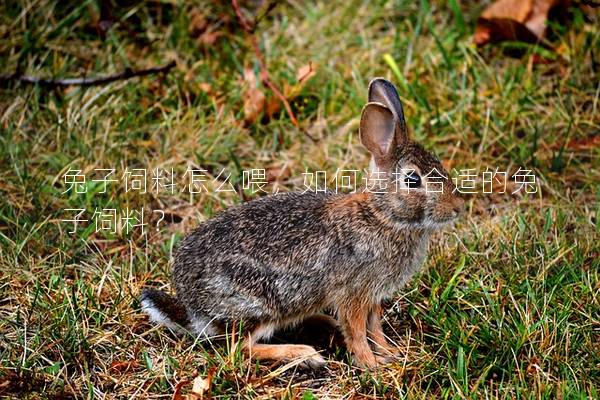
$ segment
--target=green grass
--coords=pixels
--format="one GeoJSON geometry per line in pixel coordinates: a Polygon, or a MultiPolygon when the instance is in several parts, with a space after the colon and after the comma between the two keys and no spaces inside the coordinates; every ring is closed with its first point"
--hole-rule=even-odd
{"type": "MultiPolygon", "coordinates": [[[[170,74],[129,80],[91,88],[52,89],[13,83],[0,90],[0,395],[17,398],[102,397],[171,398],[177,382],[212,373],[212,397],[314,397],[505,398],[597,398],[600,385],[600,207],[600,149],[569,144],[590,142],[600,134],[598,55],[600,26],[576,10],[568,26],[554,26],[551,39],[558,50],[549,63],[533,63],[535,54],[547,54],[534,46],[520,46],[522,58],[507,57],[507,44],[475,49],[469,38],[483,4],[473,7],[455,2],[330,2],[281,4],[260,20],[256,33],[273,81],[281,87],[296,85],[296,72],[310,61],[317,71],[291,102],[300,126],[294,127],[285,111],[244,125],[245,67],[259,72],[255,56],[229,5],[150,2],[113,8],[112,27],[103,38],[96,27],[101,14],[96,0],[70,6],[44,1],[3,2],[0,6],[0,71],[48,77],[98,76],[177,61],[170,74]],[[399,85],[411,134],[454,168],[534,169],[542,191],[535,195],[471,194],[464,219],[435,238],[425,269],[387,306],[385,329],[402,350],[402,360],[371,374],[350,367],[343,348],[325,346],[330,360],[328,370],[315,372],[251,362],[225,344],[205,345],[149,325],[135,298],[145,285],[169,287],[169,257],[184,233],[222,209],[256,195],[249,193],[201,193],[190,203],[188,194],[125,193],[121,184],[110,186],[104,194],[99,183],[87,182],[87,194],[65,194],[63,175],[70,167],[92,176],[95,168],[115,168],[119,179],[127,168],[173,168],[179,180],[189,165],[207,170],[209,184],[222,168],[232,172],[231,183],[239,189],[243,169],[264,168],[280,177],[267,186],[284,190],[301,189],[303,171],[367,167],[368,159],[357,138],[358,120],[370,78],[384,75],[399,85]],[[147,215],[148,235],[94,232],[93,226],[70,235],[65,209],[163,209],[169,217],[159,223],[157,214],[147,215]],[[201,34],[205,27],[220,34],[211,46],[201,34]]],[[[265,12],[246,5],[250,15],[265,12]]],[[[270,102],[272,93],[260,86],[270,102]]]]}

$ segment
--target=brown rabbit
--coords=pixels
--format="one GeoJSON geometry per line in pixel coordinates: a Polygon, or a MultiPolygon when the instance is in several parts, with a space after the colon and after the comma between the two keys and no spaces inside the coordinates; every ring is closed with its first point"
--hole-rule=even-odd
{"type": "Polygon", "coordinates": [[[284,193],[260,198],[228,209],[201,225],[184,239],[175,256],[173,275],[176,297],[151,289],[144,291],[141,297],[142,307],[154,321],[176,328],[183,327],[199,335],[211,336],[242,325],[245,332],[244,348],[252,357],[274,360],[289,360],[300,358],[309,366],[319,366],[325,362],[314,348],[304,345],[280,345],[259,343],[271,336],[275,330],[295,324],[324,310],[334,313],[355,362],[362,367],[374,368],[396,351],[386,340],[380,321],[382,300],[391,298],[419,270],[426,256],[431,232],[456,219],[464,203],[455,194],[447,173],[435,156],[408,138],[401,102],[393,84],[378,77],[369,84],[369,101],[363,109],[360,124],[360,140],[372,155],[371,168],[384,178],[388,189],[350,194],[320,193],[284,193]]]}

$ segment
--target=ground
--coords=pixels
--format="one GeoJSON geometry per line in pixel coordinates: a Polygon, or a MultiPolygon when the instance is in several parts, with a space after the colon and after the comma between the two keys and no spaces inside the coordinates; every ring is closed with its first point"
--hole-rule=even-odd
{"type": "MultiPolygon", "coordinates": [[[[599,272],[600,134],[599,75],[600,23],[576,9],[550,29],[547,47],[512,43],[475,48],[470,37],[484,3],[469,6],[455,2],[286,2],[271,8],[258,2],[241,2],[243,15],[256,26],[253,33],[242,30],[230,4],[153,1],[99,7],[113,2],[85,1],[78,4],[25,0],[0,4],[0,71],[50,78],[94,77],[176,63],[170,71],[91,87],[57,87],[2,81],[0,96],[0,395],[17,398],[171,398],[177,387],[188,394],[195,376],[211,377],[211,397],[394,398],[598,398],[600,383],[600,287],[599,272]],[[520,167],[535,174],[537,193],[518,192],[510,180],[507,192],[467,194],[467,210],[458,223],[436,236],[423,270],[386,305],[386,332],[401,349],[401,360],[369,373],[352,367],[343,346],[328,345],[328,338],[320,337],[329,368],[314,373],[291,366],[251,362],[226,343],[210,345],[150,325],[136,298],[145,285],[169,289],[170,256],[185,233],[220,210],[262,194],[243,188],[243,170],[265,169],[265,191],[302,189],[305,171],[366,168],[369,158],[357,139],[358,122],[370,78],[383,75],[398,85],[411,135],[441,158],[449,169],[476,169],[480,173],[488,167],[514,173],[520,167]],[[296,126],[272,90],[261,82],[261,67],[250,36],[254,34],[271,81],[289,98],[296,126]],[[153,190],[150,170],[173,168],[179,184],[174,193],[153,190]],[[112,208],[124,222],[127,209],[140,211],[143,206],[146,226],[111,231],[112,208]],[[191,196],[185,188],[188,167],[204,170],[206,189],[191,196]],[[148,193],[123,185],[141,169],[147,169],[148,193]],[[233,191],[215,191],[224,180],[221,170],[230,171],[233,191]],[[89,222],[73,227],[74,210],[82,209],[89,222]],[[116,169],[104,190],[100,168],[116,169]],[[86,182],[71,186],[67,181],[84,177],[86,182]],[[108,225],[96,232],[98,216],[108,225]]],[[[299,343],[308,341],[307,329],[294,334],[299,343]]]]}

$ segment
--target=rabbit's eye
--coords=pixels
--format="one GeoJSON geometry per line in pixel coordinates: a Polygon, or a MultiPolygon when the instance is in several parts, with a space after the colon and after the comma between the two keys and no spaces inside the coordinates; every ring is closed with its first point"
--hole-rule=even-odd
{"type": "Polygon", "coordinates": [[[417,188],[421,186],[421,177],[414,171],[410,171],[405,177],[405,184],[410,188],[417,188]]]}

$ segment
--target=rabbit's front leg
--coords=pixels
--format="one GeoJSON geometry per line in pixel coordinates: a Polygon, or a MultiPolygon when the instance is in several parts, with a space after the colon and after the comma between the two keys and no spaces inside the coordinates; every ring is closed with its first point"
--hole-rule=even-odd
{"type": "Polygon", "coordinates": [[[367,322],[370,306],[365,304],[359,300],[349,304],[343,309],[338,310],[338,316],[347,348],[352,354],[355,361],[359,366],[367,368],[375,368],[378,364],[377,360],[368,343],[367,338],[367,322]]]}
{"type": "Polygon", "coordinates": [[[381,317],[383,310],[379,303],[371,308],[368,316],[367,327],[369,339],[373,342],[375,352],[380,354],[384,357],[377,357],[378,361],[383,363],[388,362],[395,356],[398,355],[398,348],[389,343],[383,330],[381,322],[381,317]]]}

